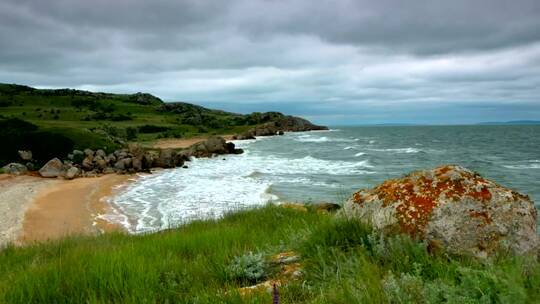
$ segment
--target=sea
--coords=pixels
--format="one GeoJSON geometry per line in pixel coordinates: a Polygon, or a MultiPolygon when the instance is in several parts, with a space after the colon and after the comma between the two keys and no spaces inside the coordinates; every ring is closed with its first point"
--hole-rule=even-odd
{"type": "Polygon", "coordinates": [[[293,202],[311,203],[326,202],[343,203],[354,192],[360,189],[372,187],[388,179],[402,176],[413,170],[430,168],[446,164],[457,164],[473,170],[502,185],[528,195],[540,208],[540,126],[530,125],[515,126],[501,125],[479,126],[388,126],[334,127],[327,131],[293,132],[281,136],[263,137],[251,140],[233,142],[246,152],[240,155],[226,155],[208,159],[195,159],[187,163],[188,167],[156,171],[152,174],[142,174],[108,200],[114,212],[101,216],[110,221],[120,223],[133,233],[149,232],[178,226],[197,219],[217,218],[228,212],[272,203],[293,202]]]}

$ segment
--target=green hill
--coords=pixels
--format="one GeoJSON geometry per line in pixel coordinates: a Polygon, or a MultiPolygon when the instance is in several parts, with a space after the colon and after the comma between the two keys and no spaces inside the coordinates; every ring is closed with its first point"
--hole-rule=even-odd
{"type": "Polygon", "coordinates": [[[39,160],[43,160],[52,155],[61,151],[68,152],[73,149],[96,148],[115,149],[129,141],[148,142],[159,138],[170,137],[180,138],[208,134],[225,134],[240,133],[256,126],[285,116],[278,112],[256,113],[245,115],[210,109],[184,102],[166,103],[159,98],[146,93],[122,94],[99,93],[68,89],[37,89],[26,86],[11,84],[0,84],[0,127],[3,131],[0,137],[0,141],[9,145],[0,152],[0,165],[18,159],[17,150],[24,149],[32,150],[39,160]],[[58,147],[51,147],[51,143],[58,147]]]}

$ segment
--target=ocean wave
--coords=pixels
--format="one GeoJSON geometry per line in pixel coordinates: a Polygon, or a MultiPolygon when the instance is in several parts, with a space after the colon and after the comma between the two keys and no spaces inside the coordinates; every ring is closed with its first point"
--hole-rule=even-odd
{"type": "Polygon", "coordinates": [[[317,137],[310,135],[302,135],[295,138],[294,139],[295,141],[307,143],[313,143],[334,142],[355,142],[359,140],[360,139],[354,138],[355,139],[349,138],[335,138],[323,136],[321,137],[317,137]]]}
{"type": "Polygon", "coordinates": [[[348,146],[342,149],[345,150],[350,150],[354,148],[352,146],[348,146]]]}
{"type": "Polygon", "coordinates": [[[359,152],[354,155],[355,157],[359,157],[364,155],[367,153],[363,152],[359,152]]]}
{"type": "Polygon", "coordinates": [[[268,192],[271,185],[280,181],[291,184],[313,185],[323,187],[337,187],[330,183],[310,180],[309,175],[361,175],[374,173],[372,165],[366,160],[353,162],[325,160],[309,156],[293,159],[251,154],[247,151],[244,155],[229,155],[212,159],[192,159],[187,170],[180,168],[159,171],[151,175],[145,175],[127,186],[125,190],[110,200],[110,204],[115,211],[100,218],[123,225],[130,232],[137,233],[169,228],[196,219],[216,218],[231,211],[264,204],[279,199],[268,192]]]}
{"type": "Polygon", "coordinates": [[[511,165],[504,165],[505,168],[512,169],[521,169],[519,170],[528,169],[540,169],[540,163],[533,163],[529,164],[511,165]]]}
{"type": "Polygon", "coordinates": [[[379,149],[369,149],[373,151],[384,152],[405,153],[417,153],[422,152],[422,150],[415,148],[410,147],[406,148],[397,148],[379,149]]]}

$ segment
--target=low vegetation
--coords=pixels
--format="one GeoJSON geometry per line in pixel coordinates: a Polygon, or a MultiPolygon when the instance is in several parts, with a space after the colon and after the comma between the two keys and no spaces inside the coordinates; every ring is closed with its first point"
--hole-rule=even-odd
{"type": "Polygon", "coordinates": [[[0,252],[0,302],[7,303],[271,303],[272,295],[265,292],[241,296],[237,289],[275,276],[275,270],[266,263],[268,257],[284,251],[294,251],[300,254],[303,277],[278,288],[280,303],[517,303],[534,302],[540,298],[540,265],[536,260],[502,255],[486,261],[448,255],[442,252],[429,253],[426,244],[405,236],[381,237],[368,226],[358,222],[339,219],[329,214],[267,206],[258,209],[233,213],[220,220],[197,221],[175,229],[147,235],[106,234],[94,237],[74,237],[58,241],[24,247],[9,247],[0,252]]]}
{"type": "Polygon", "coordinates": [[[180,138],[208,134],[234,134],[243,132],[256,125],[284,116],[278,112],[254,113],[245,115],[214,110],[183,102],[165,103],[160,99],[149,94],[140,93],[132,94],[109,94],[67,89],[49,90],[11,84],[0,84],[0,124],[3,130],[8,124],[8,131],[0,133],[0,142],[10,144],[0,154],[0,166],[13,161],[18,161],[17,150],[31,150],[38,159],[45,159],[49,156],[42,153],[40,143],[58,143],[55,157],[63,157],[74,148],[104,149],[110,151],[129,141],[148,142],[161,138],[180,138]],[[37,148],[31,145],[37,140],[37,148]],[[22,124],[26,128],[20,128],[22,124]]]}

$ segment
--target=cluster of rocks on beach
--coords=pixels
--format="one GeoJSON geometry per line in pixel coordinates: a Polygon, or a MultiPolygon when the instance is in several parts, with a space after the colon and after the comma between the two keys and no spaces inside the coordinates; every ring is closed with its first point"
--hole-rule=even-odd
{"type": "MultiPolygon", "coordinates": [[[[243,149],[237,149],[233,143],[227,143],[222,137],[212,136],[206,140],[195,144],[186,149],[181,150],[169,149],[145,149],[138,145],[130,145],[126,148],[117,150],[108,154],[102,149],[95,150],[87,149],[83,151],[75,150],[63,160],[56,158],[51,159],[38,170],[40,176],[49,178],[60,177],[71,179],[78,177],[92,177],[104,174],[118,173],[120,174],[142,172],[148,172],[153,168],[165,168],[186,167],[185,162],[189,161],[191,157],[210,157],[225,154],[243,154],[243,149]]],[[[9,164],[2,168],[8,173],[18,175],[27,173],[33,167],[31,151],[19,151],[19,155],[28,165],[17,163],[9,164]]]]}
{"type": "MultiPolygon", "coordinates": [[[[64,158],[59,156],[50,160],[38,170],[40,176],[50,178],[59,177],[70,179],[81,177],[92,177],[104,174],[118,173],[120,174],[142,172],[148,172],[153,168],[165,168],[186,167],[185,163],[192,157],[200,158],[226,154],[239,154],[243,153],[242,149],[237,149],[234,144],[218,136],[212,136],[205,140],[194,144],[188,148],[180,150],[174,149],[146,149],[138,145],[131,145],[108,154],[102,149],[94,150],[90,149],[80,150],[75,150],[64,158]]],[[[232,138],[238,140],[253,139],[257,136],[265,136],[282,135],[286,132],[321,130],[327,130],[327,127],[315,125],[304,119],[291,116],[285,116],[281,119],[263,124],[232,138]]],[[[2,168],[7,173],[18,175],[37,169],[33,161],[31,151],[18,151],[22,163],[10,163],[2,168]]]]}

